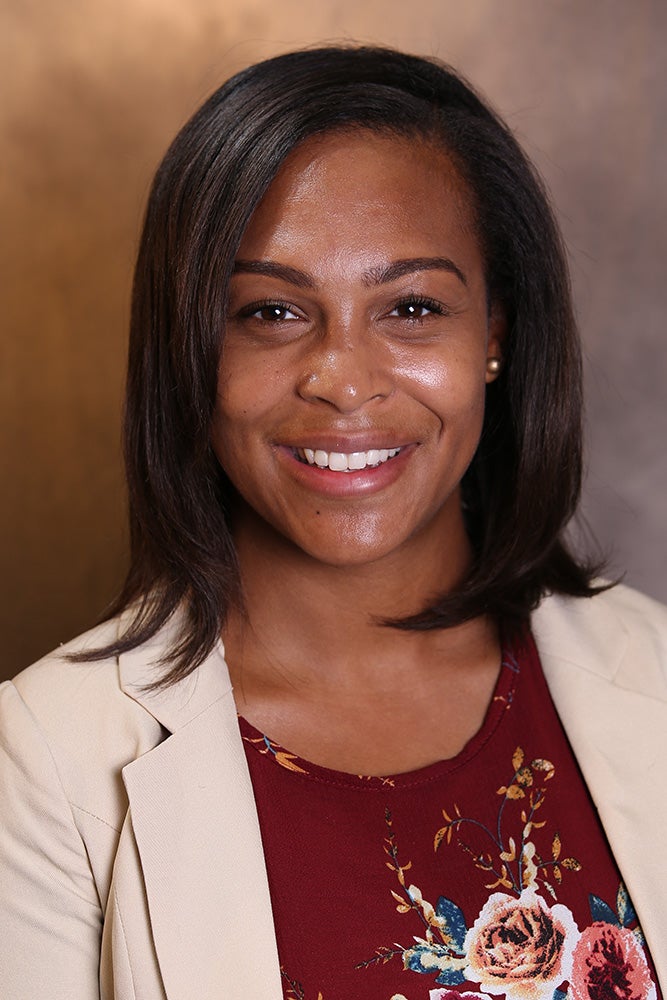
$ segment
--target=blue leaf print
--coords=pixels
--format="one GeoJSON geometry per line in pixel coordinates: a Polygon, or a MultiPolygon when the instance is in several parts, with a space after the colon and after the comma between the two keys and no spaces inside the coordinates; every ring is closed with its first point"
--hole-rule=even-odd
{"type": "Polygon", "coordinates": [[[462,951],[467,931],[465,920],[462,910],[452,901],[441,895],[437,901],[435,909],[437,916],[445,920],[447,934],[451,937],[453,946],[462,951]]]}
{"type": "Polygon", "coordinates": [[[617,905],[618,919],[621,926],[628,927],[637,920],[637,917],[632,904],[630,900],[625,886],[621,883],[619,886],[617,897],[617,905]]]}
{"type": "Polygon", "coordinates": [[[593,922],[605,922],[617,926],[621,926],[618,917],[608,904],[594,894],[589,894],[589,901],[591,913],[593,922]]]}
{"type": "Polygon", "coordinates": [[[554,992],[553,1000],[567,1000],[567,993],[557,988],[554,992]]]}
{"type": "Polygon", "coordinates": [[[447,965],[454,960],[442,946],[434,942],[423,942],[415,945],[403,953],[404,969],[418,973],[431,975],[440,969],[439,976],[436,982],[444,984],[457,984],[465,981],[458,971],[443,969],[443,965],[447,965]],[[462,978],[451,978],[460,976],[462,978]]]}
{"type": "Polygon", "coordinates": [[[451,986],[458,985],[465,982],[465,976],[460,970],[445,970],[439,974],[435,981],[438,985],[447,985],[451,986]]]}
{"type": "Polygon", "coordinates": [[[433,953],[433,949],[425,945],[416,945],[404,953],[404,964],[405,968],[418,973],[431,973],[434,971],[432,961],[424,965],[422,962],[422,956],[431,956],[433,953]]]}

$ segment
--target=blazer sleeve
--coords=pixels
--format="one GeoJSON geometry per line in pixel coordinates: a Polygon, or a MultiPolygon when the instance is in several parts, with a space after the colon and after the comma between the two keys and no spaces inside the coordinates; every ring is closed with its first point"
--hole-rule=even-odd
{"type": "Polygon", "coordinates": [[[11,681],[0,685],[0,994],[4,1000],[100,1000],[99,970],[102,911],[86,851],[49,746],[34,717],[11,681]]]}

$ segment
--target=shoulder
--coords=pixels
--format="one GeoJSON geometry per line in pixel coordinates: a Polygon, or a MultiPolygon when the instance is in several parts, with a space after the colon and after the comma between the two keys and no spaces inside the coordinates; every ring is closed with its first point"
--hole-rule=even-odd
{"type": "Polygon", "coordinates": [[[532,626],[543,663],[565,662],[639,691],[667,698],[667,606],[625,585],[617,585],[591,598],[575,598],[553,595],[545,598],[533,615],[532,626]]]}
{"type": "Polygon", "coordinates": [[[590,598],[573,598],[560,595],[551,595],[545,598],[535,614],[538,620],[578,623],[590,627],[609,627],[612,620],[616,621],[619,627],[654,632],[658,635],[667,636],[667,607],[656,600],[640,592],[622,584],[618,584],[590,598]]]}
{"type": "Polygon", "coordinates": [[[31,755],[39,744],[57,769],[66,797],[101,815],[118,817],[124,798],[120,771],[128,764],[147,753],[221,699],[231,697],[231,684],[220,642],[194,672],[167,688],[151,689],[151,685],[159,678],[165,659],[181,632],[181,613],[179,609],[151,639],[121,655],[99,660],[72,661],[71,656],[111,645],[125,626],[124,616],[113,619],[57,649],[0,687],[0,749],[9,747],[8,753],[31,755]]]}
{"type": "Polygon", "coordinates": [[[99,816],[108,824],[116,826],[123,811],[123,796],[120,772],[125,765],[160,742],[164,734],[158,722],[120,687],[118,660],[112,657],[99,661],[73,662],[68,656],[104,646],[116,638],[119,622],[113,619],[60,647],[0,686],[0,744],[14,760],[20,761],[28,781],[48,765],[54,768],[66,797],[70,802],[99,816]]]}
{"type": "Polygon", "coordinates": [[[48,976],[62,987],[61,996],[98,995],[101,918],[106,909],[115,859],[128,806],[121,770],[164,739],[164,730],[152,716],[121,689],[118,663],[114,656],[100,661],[72,662],[67,655],[106,646],[117,636],[118,622],[112,621],[58,649],[0,686],[0,880],[0,938],[9,942],[8,967],[21,997],[20,983],[40,983],[41,995],[49,995],[48,976]]]}
{"type": "Polygon", "coordinates": [[[557,595],[551,595],[545,598],[535,613],[533,620],[539,628],[549,629],[560,628],[567,631],[595,633],[599,631],[605,633],[621,631],[652,639],[661,646],[667,642],[667,606],[627,586],[619,584],[590,598],[574,598],[557,595]]]}
{"type": "Polygon", "coordinates": [[[112,619],[61,646],[21,672],[9,684],[16,692],[41,729],[55,741],[71,744],[76,740],[84,747],[90,744],[92,749],[106,745],[110,736],[116,746],[128,740],[136,750],[143,727],[155,732],[155,720],[131,697],[124,692],[120,682],[119,659],[114,656],[99,660],[72,661],[71,656],[98,649],[114,641],[118,635],[120,619],[112,619]]]}

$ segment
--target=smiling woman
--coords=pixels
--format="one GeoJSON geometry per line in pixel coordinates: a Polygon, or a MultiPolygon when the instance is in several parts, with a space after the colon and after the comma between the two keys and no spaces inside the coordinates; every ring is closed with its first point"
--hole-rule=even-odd
{"type": "Polygon", "coordinates": [[[220,88],[178,135],[158,171],[149,201],[134,285],[125,422],[133,565],[109,620],[0,688],[0,794],[5,804],[0,837],[0,976],[4,996],[186,1000],[307,1000],[482,997],[652,1000],[667,977],[667,881],[647,860],[659,850],[667,817],[654,792],[666,758],[667,618],[663,609],[632,591],[602,585],[562,536],[578,502],[581,471],[580,359],[563,250],[542,186],[509,130],[463,80],[442,64],[387,50],[350,47],[295,52],[251,67],[220,88]]]}

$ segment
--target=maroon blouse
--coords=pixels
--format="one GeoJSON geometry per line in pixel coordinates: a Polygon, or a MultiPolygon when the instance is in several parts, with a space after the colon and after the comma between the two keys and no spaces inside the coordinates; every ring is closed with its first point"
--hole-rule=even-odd
{"type": "MultiPolygon", "coordinates": [[[[386,777],[355,776],[316,766],[279,747],[243,719],[240,723],[259,812],[286,999],[295,1000],[453,1000],[494,996],[514,1000],[654,1000],[660,1000],[654,969],[630,900],[550,696],[532,637],[505,651],[494,695],[481,729],[456,757],[412,772],[386,777]]],[[[409,732],[397,731],[397,740],[410,740],[409,732]]]]}

